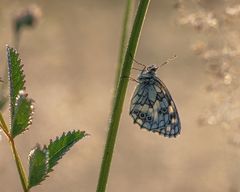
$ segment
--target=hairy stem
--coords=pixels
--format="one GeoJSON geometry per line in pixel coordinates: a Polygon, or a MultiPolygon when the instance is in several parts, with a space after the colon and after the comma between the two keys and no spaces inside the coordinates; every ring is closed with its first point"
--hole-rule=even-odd
{"type": "Polygon", "coordinates": [[[24,192],[28,192],[28,184],[26,175],[20,158],[16,149],[16,147],[13,139],[9,132],[9,130],[5,122],[1,112],[0,113],[0,126],[7,137],[9,139],[9,143],[11,146],[12,151],[15,161],[19,175],[23,189],[24,192]]]}
{"type": "Polygon", "coordinates": [[[5,134],[8,138],[9,140],[11,137],[9,133],[9,130],[4,120],[1,111],[0,114],[0,126],[5,134]]]}
{"type": "Polygon", "coordinates": [[[29,191],[28,188],[28,184],[27,179],[22,163],[20,158],[16,149],[15,144],[13,138],[12,140],[11,138],[10,143],[12,150],[15,161],[19,175],[23,189],[24,192],[28,192],[29,191]]]}

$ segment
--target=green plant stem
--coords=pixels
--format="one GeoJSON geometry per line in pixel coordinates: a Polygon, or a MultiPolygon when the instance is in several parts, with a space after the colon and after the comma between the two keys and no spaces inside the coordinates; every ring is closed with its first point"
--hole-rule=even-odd
{"type": "Polygon", "coordinates": [[[138,7],[137,13],[135,18],[126,53],[122,69],[120,75],[120,77],[116,92],[115,101],[114,99],[113,109],[109,126],[108,134],[101,166],[97,188],[97,192],[105,192],[106,187],[113,153],[117,132],[122,110],[124,100],[129,79],[131,69],[132,65],[132,57],[134,57],[138,43],[141,31],[150,0],[141,0],[138,7]]]}
{"type": "Polygon", "coordinates": [[[3,131],[10,140],[11,137],[9,133],[9,130],[4,120],[1,111],[0,113],[0,125],[3,131]]]}
{"type": "Polygon", "coordinates": [[[28,188],[28,184],[27,179],[22,163],[20,158],[19,157],[18,153],[16,149],[15,144],[13,138],[12,140],[11,138],[10,143],[12,150],[15,161],[18,171],[21,182],[24,192],[28,192],[29,191],[28,188]]]}
{"type": "Polygon", "coordinates": [[[115,82],[116,86],[115,86],[116,88],[119,81],[120,74],[123,63],[124,56],[127,44],[127,37],[130,25],[130,19],[132,16],[132,9],[134,4],[134,0],[127,0],[124,16],[123,23],[121,39],[120,44],[119,55],[117,69],[117,73],[115,82]]]}
{"type": "Polygon", "coordinates": [[[28,184],[26,175],[20,158],[19,157],[14,141],[12,137],[9,133],[9,130],[4,120],[1,111],[0,113],[0,125],[2,129],[8,138],[9,140],[9,142],[11,146],[13,154],[18,171],[21,182],[24,192],[28,192],[29,191],[28,188],[28,184]]]}

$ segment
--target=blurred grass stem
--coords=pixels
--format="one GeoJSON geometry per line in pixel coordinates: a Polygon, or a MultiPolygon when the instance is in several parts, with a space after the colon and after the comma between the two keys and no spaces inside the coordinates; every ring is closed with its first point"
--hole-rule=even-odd
{"type": "Polygon", "coordinates": [[[141,0],[139,4],[136,16],[134,22],[128,45],[123,65],[121,69],[120,76],[118,84],[115,95],[111,118],[110,121],[108,133],[104,151],[98,183],[97,188],[97,192],[105,192],[106,187],[110,168],[112,157],[113,152],[116,138],[120,119],[123,105],[127,87],[129,79],[125,78],[130,76],[132,64],[132,59],[135,55],[141,31],[148,8],[150,0],[141,0]]]}

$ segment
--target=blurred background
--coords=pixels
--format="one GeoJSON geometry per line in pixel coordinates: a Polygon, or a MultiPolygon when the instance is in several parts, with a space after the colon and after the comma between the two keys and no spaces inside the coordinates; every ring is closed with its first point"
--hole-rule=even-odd
{"type": "MultiPolygon", "coordinates": [[[[120,125],[107,190],[111,192],[160,192],[173,192],[177,191],[190,192],[235,192],[240,191],[238,179],[240,175],[239,160],[240,133],[239,72],[239,55],[240,51],[239,21],[240,5],[238,1],[222,0],[206,1],[208,0],[156,1],[152,0],[146,18],[136,57],[138,61],[148,64],[161,63],[176,54],[178,59],[159,69],[158,75],[168,88],[177,106],[182,124],[182,133],[177,138],[169,139],[140,129],[132,120],[128,114],[130,99],[136,84],[130,80],[120,125]]],[[[0,57],[1,73],[4,74],[6,63],[5,43],[15,47],[13,28],[13,20],[25,9],[34,9],[37,16],[35,25],[22,30],[18,49],[24,65],[27,91],[35,101],[35,113],[31,130],[15,139],[26,169],[28,152],[38,143],[45,144],[65,131],[76,129],[84,130],[91,135],[74,146],[55,168],[50,177],[39,186],[31,190],[35,192],[47,192],[51,191],[68,192],[82,191],[87,192],[95,191],[106,137],[113,95],[115,76],[117,65],[123,17],[126,1],[95,0],[89,1],[78,0],[62,1],[0,0],[0,57]]],[[[15,164],[4,134],[0,143],[0,192],[22,191],[15,164]]],[[[8,118],[8,110],[5,106],[4,115],[8,118]]],[[[133,70],[132,77],[137,77],[138,73],[133,70]]]]}

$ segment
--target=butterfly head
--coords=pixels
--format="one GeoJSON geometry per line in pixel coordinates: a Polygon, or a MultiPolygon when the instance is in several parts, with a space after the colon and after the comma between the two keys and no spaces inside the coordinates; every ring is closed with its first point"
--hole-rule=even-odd
{"type": "Polygon", "coordinates": [[[148,73],[153,73],[151,74],[155,73],[158,68],[156,65],[149,65],[146,70],[148,73]]]}
{"type": "Polygon", "coordinates": [[[156,71],[158,68],[158,66],[154,65],[151,65],[147,66],[147,67],[143,69],[142,73],[139,75],[138,80],[141,83],[147,83],[154,84],[155,82],[156,71]]]}

